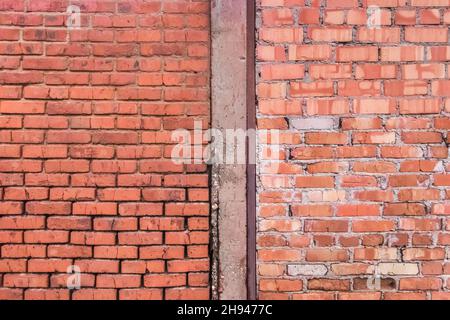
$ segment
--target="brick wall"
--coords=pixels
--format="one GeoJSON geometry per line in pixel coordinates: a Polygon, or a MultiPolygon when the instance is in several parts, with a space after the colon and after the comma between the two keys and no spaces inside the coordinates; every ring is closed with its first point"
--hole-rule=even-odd
{"type": "Polygon", "coordinates": [[[258,0],[257,84],[259,129],[281,129],[281,151],[274,153],[267,139],[260,139],[258,210],[258,265],[260,298],[303,299],[441,299],[450,297],[450,268],[449,255],[450,233],[449,206],[450,164],[448,158],[450,97],[448,27],[450,23],[450,0],[258,0]],[[367,5],[380,6],[380,28],[368,28],[367,5]]]}
{"type": "Polygon", "coordinates": [[[209,298],[208,224],[209,198],[207,169],[205,165],[182,165],[171,163],[170,156],[174,141],[170,132],[179,128],[193,129],[194,118],[209,123],[209,0],[150,1],[138,0],[83,0],[77,1],[55,0],[1,0],[0,8],[0,299],[182,299],[209,298]],[[68,4],[80,6],[81,12],[81,29],[68,29],[65,25],[68,4]],[[82,273],[80,290],[67,290],[67,267],[77,265],[82,273]]]}

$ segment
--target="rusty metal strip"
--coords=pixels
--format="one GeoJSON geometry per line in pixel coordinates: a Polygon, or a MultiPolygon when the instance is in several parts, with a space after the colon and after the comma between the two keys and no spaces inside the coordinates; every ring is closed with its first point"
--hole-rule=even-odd
{"type": "MultiPolygon", "coordinates": [[[[256,164],[249,161],[250,159],[249,153],[256,151],[249,149],[254,146],[247,140],[247,299],[252,300],[257,300],[257,277],[256,227],[256,164]]],[[[256,67],[255,63],[256,43],[256,39],[255,35],[256,29],[256,0],[249,0],[247,3],[247,28],[246,32],[247,40],[247,112],[247,126],[248,132],[256,132],[256,67]]]]}

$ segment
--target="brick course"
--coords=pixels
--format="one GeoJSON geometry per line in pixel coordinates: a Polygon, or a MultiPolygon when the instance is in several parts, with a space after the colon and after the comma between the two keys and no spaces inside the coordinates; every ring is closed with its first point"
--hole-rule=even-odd
{"type": "Polygon", "coordinates": [[[326,0],[258,0],[257,60],[258,128],[281,130],[280,151],[270,152],[275,147],[261,136],[258,165],[258,290],[260,299],[450,299],[448,278],[449,238],[448,208],[450,179],[448,157],[450,99],[448,25],[450,21],[449,1],[445,0],[326,0]],[[380,27],[375,29],[368,28],[368,6],[380,6],[380,27]]]}
{"type": "Polygon", "coordinates": [[[209,297],[208,219],[209,209],[208,175],[206,164],[176,165],[169,158],[175,141],[170,140],[172,131],[179,128],[192,129],[194,119],[209,123],[209,0],[152,1],[130,0],[73,1],[61,0],[1,0],[0,8],[0,299],[205,299],[209,297]],[[80,291],[66,289],[67,269],[70,265],[78,265],[82,273],[80,291]],[[65,25],[68,4],[80,6],[81,12],[81,29],[68,29],[65,25]]]}

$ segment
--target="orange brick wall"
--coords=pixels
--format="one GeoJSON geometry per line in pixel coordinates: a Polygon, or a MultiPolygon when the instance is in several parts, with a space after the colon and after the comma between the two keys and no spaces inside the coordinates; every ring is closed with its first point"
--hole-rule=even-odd
{"type": "Polygon", "coordinates": [[[258,209],[258,286],[260,298],[301,299],[437,299],[450,298],[449,262],[450,216],[450,164],[448,158],[450,98],[448,26],[450,22],[450,0],[258,0],[257,61],[258,83],[258,125],[260,129],[277,129],[281,131],[281,151],[274,151],[265,139],[260,139],[258,209]],[[369,4],[381,7],[380,28],[372,29],[367,26],[369,4]]]}
{"type": "Polygon", "coordinates": [[[174,144],[170,133],[177,128],[193,129],[194,119],[209,122],[209,1],[205,0],[115,0],[1,0],[0,8],[0,299],[204,299],[209,297],[208,221],[209,201],[207,166],[203,164],[191,165],[173,164],[169,157],[174,144]],[[68,4],[80,6],[81,12],[81,29],[68,29],[65,25],[68,4]],[[71,265],[79,266],[81,273],[81,290],[67,290],[67,267],[71,265]]]}

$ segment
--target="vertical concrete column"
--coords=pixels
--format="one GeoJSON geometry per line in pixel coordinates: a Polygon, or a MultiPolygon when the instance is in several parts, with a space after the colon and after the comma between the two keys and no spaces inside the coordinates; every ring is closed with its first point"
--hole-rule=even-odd
{"type": "MultiPolygon", "coordinates": [[[[213,299],[247,299],[246,275],[247,271],[247,223],[246,178],[246,164],[212,164],[212,220],[213,266],[212,278],[213,299]]],[[[247,114],[246,110],[247,88],[247,38],[247,0],[213,0],[211,4],[212,56],[212,127],[224,131],[228,129],[236,129],[247,130],[247,114]]]]}

